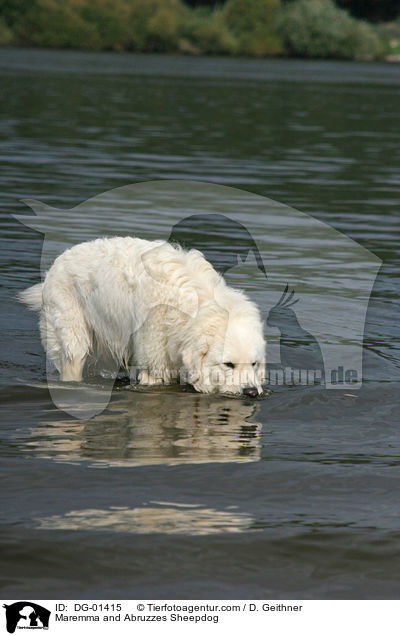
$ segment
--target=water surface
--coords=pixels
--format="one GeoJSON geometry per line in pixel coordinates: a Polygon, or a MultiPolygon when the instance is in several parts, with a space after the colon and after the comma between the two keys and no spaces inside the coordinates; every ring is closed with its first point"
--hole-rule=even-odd
{"type": "MultiPolygon", "coordinates": [[[[1,270],[1,413],[2,565],[0,577],[3,597],[64,598],[399,598],[400,585],[395,555],[400,550],[399,503],[399,421],[400,145],[398,69],[395,65],[81,53],[2,49],[0,58],[1,90],[1,270]],[[267,399],[252,402],[196,394],[182,387],[135,392],[122,380],[117,381],[109,408],[94,419],[75,420],[53,406],[46,384],[46,368],[35,317],[15,302],[16,292],[40,280],[41,235],[19,224],[11,215],[28,213],[21,199],[37,199],[66,210],[110,188],[152,179],[191,179],[235,186],[297,208],[343,232],[383,260],[368,312],[365,338],[363,387],[355,391],[326,391],[321,386],[276,387],[267,399]]],[[[138,231],[154,239],[167,230],[137,216],[138,231]]],[[[262,278],[241,275],[240,284],[257,295],[262,278]]],[[[110,217],[116,233],[130,233],[125,219],[118,213],[110,217]]],[[[75,240],[86,240],[88,227],[70,227],[75,240]]]]}

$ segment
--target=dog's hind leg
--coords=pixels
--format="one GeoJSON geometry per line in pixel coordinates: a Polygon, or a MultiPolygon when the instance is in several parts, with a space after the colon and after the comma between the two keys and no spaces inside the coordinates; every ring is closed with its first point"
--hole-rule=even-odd
{"type": "Polygon", "coordinates": [[[177,382],[177,373],[174,373],[167,349],[167,338],[165,332],[165,323],[168,319],[167,309],[163,306],[159,306],[152,309],[151,314],[134,335],[134,356],[137,362],[139,369],[138,380],[139,384],[148,386],[160,384],[170,384],[177,382]]]}

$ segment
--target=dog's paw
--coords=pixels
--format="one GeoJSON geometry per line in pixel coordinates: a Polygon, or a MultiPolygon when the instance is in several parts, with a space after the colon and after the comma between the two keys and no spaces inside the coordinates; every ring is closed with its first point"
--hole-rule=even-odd
{"type": "Polygon", "coordinates": [[[142,386],[151,386],[163,384],[163,380],[162,377],[158,377],[149,373],[146,369],[145,371],[141,371],[138,376],[138,383],[142,386]]]}

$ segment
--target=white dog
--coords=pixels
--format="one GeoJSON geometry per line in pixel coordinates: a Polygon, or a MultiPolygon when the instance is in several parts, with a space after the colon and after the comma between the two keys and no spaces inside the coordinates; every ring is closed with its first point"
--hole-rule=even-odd
{"type": "Polygon", "coordinates": [[[231,289],[198,250],[185,251],[166,242],[117,237],[99,239],[77,245],[67,250],[57,258],[41,283],[22,292],[19,297],[32,309],[39,311],[42,342],[48,357],[55,365],[64,381],[80,381],[86,357],[96,349],[110,352],[118,363],[127,367],[132,363],[140,368],[139,382],[143,384],[170,383],[183,376],[198,392],[244,393],[251,396],[261,393],[265,359],[265,344],[259,311],[243,292],[231,289]]]}

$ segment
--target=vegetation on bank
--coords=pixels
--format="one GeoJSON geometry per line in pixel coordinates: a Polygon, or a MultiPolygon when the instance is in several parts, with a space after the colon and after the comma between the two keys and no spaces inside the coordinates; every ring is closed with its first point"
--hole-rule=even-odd
{"type": "Polygon", "coordinates": [[[393,23],[373,25],[353,17],[330,0],[229,0],[213,9],[191,8],[181,0],[0,0],[0,45],[20,45],[98,50],[160,52],[179,52],[197,54],[223,54],[256,56],[287,55],[312,58],[372,59],[400,55],[400,18],[393,23]]]}

